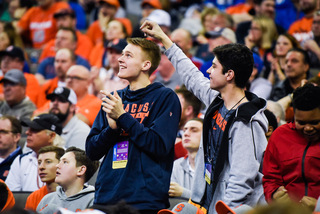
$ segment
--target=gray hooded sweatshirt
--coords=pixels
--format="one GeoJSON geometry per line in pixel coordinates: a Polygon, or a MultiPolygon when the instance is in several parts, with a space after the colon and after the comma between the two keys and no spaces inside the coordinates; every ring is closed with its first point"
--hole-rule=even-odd
{"type": "Polygon", "coordinates": [[[56,192],[50,193],[44,196],[42,200],[40,202],[37,208],[37,212],[40,214],[52,214],[60,208],[65,208],[71,211],[78,211],[83,210],[93,205],[95,188],[94,187],[89,185],[85,185],[85,188],[83,189],[78,193],[69,197],[67,197],[62,187],[60,186],[57,187],[56,192]]]}
{"type": "MultiPolygon", "coordinates": [[[[226,130],[226,135],[221,145],[226,148],[222,155],[218,154],[224,158],[217,161],[217,169],[212,182],[216,188],[213,191],[212,200],[207,208],[209,214],[216,213],[215,205],[218,200],[222,200],[229,206],[233,208],[242,204],[253,206],[259,203],[265,203],[263,192],[261,166],[264,151],[267,145],[267,141],[265,136],[268,126],[268,122],[263,112],[266,107],[266,101],[251,93],[245,93],[249,102],[241,104],[236,110],[233,116],[234,120],[226,130]]],[[[174,43],[165,53],[179,74],[183,82],[189,90],[203,102],[208,108],[207,112],[223,104],[223,100],[218,96],[219,92],[210,88],[210,80],[204,76],[184,53],[174,43]]],[[[206,190],[206,182],[204,176],[205,169],[204,152],[204,145],[208,144],[207,131],[211,127],[206,127],[204,122],[203,137],[196,158],[196,168],[193,187],[191,194],[191,201],[202,206],[204,205],[206,190]]],[[[209,121],[210,114],[206,114],[207,117],[209,121]]]]}

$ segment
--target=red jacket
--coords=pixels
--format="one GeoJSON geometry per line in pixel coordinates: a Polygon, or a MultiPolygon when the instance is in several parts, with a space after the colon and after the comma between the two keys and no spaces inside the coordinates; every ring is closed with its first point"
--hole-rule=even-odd
{"type": "Polygon", "coordinates": [[[304,196],[310,196],[317,199],[320,194],[320,141],[312,143],[308,142],[302,135],[298,133],[294,123],[290,123],[278,127],[272,135],[268,143],[265,153],[263,164],[263,184],[265,197],[269,203],[272,199],[272,195],[280,186],[284,186],[288,191],[290,198],[294,200],[299,200],[304,196]]]}

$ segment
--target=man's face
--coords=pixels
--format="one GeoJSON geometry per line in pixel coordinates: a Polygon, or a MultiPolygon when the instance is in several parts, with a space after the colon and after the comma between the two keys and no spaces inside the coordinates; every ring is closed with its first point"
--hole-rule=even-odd
{"type": "Polygon", "coordinates": [[[190,37],[189,38],[188,33],[183,30],[179,29],[175,31],[171,34],[171,40],[175,43],[182,49],[185,54],[188,54],[189,51],[192,47],[192,41],[190,37]]]}
{"type": "Polygon", "coordinates": [[[182,143],[183,147],[189,151],[197,151],[199,147],[201,138],[202,130],[202,126],[203,126],[201,122],[194,120],[189,120],[185,125],[183,129],[182,143]]]}
{"type": "Polygon", "coordinates": [[[218,46],[232,43],[230,42],[231,41],[225,38],[226,37],[219,36],[220,37],[212,38],[208,38],[208,42],[209,50],[211,53],[215,47],[216,48],[218,46]]]}
{"type": "Polygon", "coordinates": [[[59,78],[63,78],[65,77],[68,70],[74,63],[72,61],[71,57],[70,52],[64,49],[59,51],[58,51],[55,57],[54,65],[56,74],[59,78]]]}
{"type": "Polygon", "coordinates": [[[75,18],[74,20],[71,16],[67,15],[63,15],[65,16],[61,16],[57,18],[56,19],[56,24],[58,29],[63,27],[66,28],[70,28],[75,29],[75,23],[76,25],[75,18]]]}
{"type": "Polygon", "coordinates": [[[39,154],[38,159],[38,171],[40,178],[42,182],[46,182],[51,183],[55,181],[57,167],[56,166],[59,162],[59,161],[56,157],[56,153],[54,152],[49,152],[45,153],[39,154]]]}
{"type": "Polygon", "coordinates": [[[297,79],[302,77],[306,75],[306,73],[309,68],[308,64],[305,64],[303,60],[304,58],[303,54],[299,52],[295,51],[289,51],[286,56],[285,73],[286,77],[290,79],[297,79]]]}
{"type": "Polygon", "coordinates": [[[57,164],[56,177],[55,182],[59,184],[61,186],[65,188],[68,187],[73,184],[76,179],[78,176],[77,172],[81,166],[79,167],[76,166],[76,161],[75,156],[73,152],[67,152],[60,158],[60,162],[57,164]]]}
{"type": "Polygon", "coordinates": [[[88,88],[90,84],[90,80],[89,82],[90,75],[88,71],[84,68],[79,68],[72,66],[68,71],[66,77],[66,86],[69,88],[73,89],[73,90],[77,96],[81,96],[87,93],[88,92],[88,88]]]}
{"type": "Polygon", "coordinates": [[[76,42],[74,40],[73,35],[71,31],[63,30],[62,29],[58,31],[56,35],[55,45],[55,49],[58,50],[62,48],[66,48],[71,50],[75,50],[76,46],[76,42]]]}
{"type": "Polygon", "coordinates": [[[140,76],[142,72],[141,71],[146,61],[144,58],[145,58],[144,54],[142,50],[139,46],[131,45],[133,44],[129,44],[124,48],[122,56],[118,59],[119,63],[119,70],[118,77],[121,78],[128,80],[130,82],[136,80],[140,76]]]}
{"type": "Polygon", "coordinates": [[[9,5],[8,10],[11,17],[14,17],[14,14],[16,10],[20,7],[20,4],[19,0],[11,0],[9,3],[9,5]]]}
{"type": "Polygon", "coordinates": [[[115,15],[117,11],[117,8],[108,4],[104,3],[102,3],[100,7],[100,11],[99,12],[102,16],[103,17],[110,17],[112,19],[115,15]]]}
{"type": "Polygon", "coordinates": [[[17,58],[16,58],[9,56],[3,56],[1,59],[1,69],[4,74],[8,71],[12,69],[17,69],[22,70],[23,66],[23,62],[22,62],[17,58]]]}
{"type": "Polygon", "coordinates": [[[27,137],[27,142],[26,146],[28,147],[37,153],[41,147],[48,146],[52,144],[52,140],[50,139],[50,135],[47,134],[46,130],[37,130],[30,128],[26,131],[27,137]]]}
{"type": "Polygon", "coordinates": [[[12,128],[10,120],[6,119],[1,119],[0,122],[0,153],[3,154],[16,148],[17,144],[20,139],[20,134],[12,133],[12,128]]]}
{"type": "Polygon", "coordinates": [[[319,15],[315,15],[313,19],[312,30],[313,33],[315,37],[320,37],[320,13],[319,15]]]}
{"type": "Polygon", "coordinates": [[[10,42],[8,34],[5,32],[0,32],[0,49],[1,51],[6,49],[10,44],[10,42]]]}
{"type": "Polygon", "coordinates": [[[108,49],[107,53],[107,57],[109,62],[110,67],[114,69],[113,70],[117,72],[119,69],[119,64],[118,59],[120,58],[122,54],[121,52],[117,52],[116,50],[112,49],[108,49]]]}
{"type": "Polygon", "coordinates": [[[295,123],[297,131],[306,139],[311,142],[318,142],[320,139],[320,108],[315,108],[315,109],[308,111],[304,111],[296,109],[295,110],[294,115],[295,119],[295,123]]]}
{"type": "Polygon", "coordinates": [[[161,60],[157,69],[161,76],[165,79],[170,77],[174,71],[175,69],[172,64],[168,58],[165,54],[161,54],[161,60]]]}
{"type": "Polygon", "coordinates": [[[219,90],[225,86],[227,82],[225,74],[222,73],[223,69],[222,65],[221,64],[216,57],[215,57],[212,63],[212,65],[207,71],[208,75],[209,73],[210,81],[210,88],[214,89],[219,91],[219,90]]]}
{"type": "Polygon", "coordinates": [[[4,97],[8,104],[11,106],[15,105],[21,102],[25,97],[25,86],[20,85],[22,84],[18,84],[8,81],[4,81],[3,85],[4,91],[4,97]]]}
{"type": "Polygon", "coordinates": [[[125,38],[125,33],[123,31],[123,27],[121,23],[122,22],[116,21],[118,20],[114,20],[110,22],[109,23],[106,30],[106,39],[108,40],[121,39],[125,38]]]}
{"type": "Polygon", "coordinates": [[[275,1],[273,0],[264,0],[261,4],[260,6],[259,13],[261,15],[267,16],[268,17],[272,19],[274,19],[275,15],[275,1]]]}
{"type": "Polygon", "coordinates": [[[50,101],[49,113],[54,114],[59,118],[61,122],[64,122],[71,112],[70,109],[71,105],[68,101],[64,100],[57,96],[54,96],[50,101]]]}

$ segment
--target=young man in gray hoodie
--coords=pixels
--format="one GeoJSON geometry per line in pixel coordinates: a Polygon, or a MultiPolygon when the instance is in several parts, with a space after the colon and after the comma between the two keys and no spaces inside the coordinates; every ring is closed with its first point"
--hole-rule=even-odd
{"type": "Polygon", "coordinates": [[[259,169],[267,143],[265,136],[268,126],[267,120],[263,112],[266,107],[266,101],[249,92],[245,92],[244,88],[252,72],[253,66],[253,58],[252,53],[246,46],[239,44],[229,44],[216,47],[213,51],[215,57],[212,62],[212,66],[207,71],[210,79],[206,78],[183,52],[167,37],[156,23],[149,21],[145,21],[141,28],[143,32],[161,41],[166,49],[166,54],[181,77],[188,90],[192,91],[208,108],[204,117],[202,143],[199,148],[197,157],[194,184],[189,202],[199,207],[206,213],[216,213],[214,206],[218,200],[224,201],[231,209],[242,204],[253,206],[260,202],[265,202],[263,193],[262,180],[262,174],[259,169]]]}
{"type": "Polygon", "coordinates": [[[78,211],[83,210],[93,205],[94,195],[95,190],[93,186],[85,185],[85,184],[93,175],[96,171],[99,165],[99,161],[91,161],[86,155],[84,151],[75,147],[71,147],[67,149],[65,154],[61,157],[57,169],[55,182],[59,184],[55,192],[47,194],[40,202],[37,208],[37,212],[40,214],[51,214],[55,212],[58,208],[65,208],[71,211],[78,211]]]}

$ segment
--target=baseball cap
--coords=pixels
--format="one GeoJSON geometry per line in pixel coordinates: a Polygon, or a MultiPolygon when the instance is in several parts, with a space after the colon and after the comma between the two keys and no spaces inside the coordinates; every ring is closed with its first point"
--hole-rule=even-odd
{"type": "Polygon", "coordinates": [[[258,74],[260,74],[264,66],[264,64],[262,60],[259,55],[253,52],[254,65],[255,69],[256,67],[258,71],[258,74]]]}
{"type": "Polygon", "coordinates": [[[234,43],[238,42],[236,41],[236,37],[234,31],[229,28],[224,28],[216,27],[215,30],[211,31],[205,33],[205,37],[210,38],[216,38],[221,36],[229,40],[233,43],[234,43]]]}
{"type": "Polygon", "coordinates": [[[75,15],[74,9],[73,11],[71,8],[65,8],[63,9],[62,9],[58,11],[55,13],[54,14],[54,18],[57,18],[65,16],[69,16],[73,18],[77,17],[75,15]]]}
{"type": "Polygon", "coordinates": [[[244,214],[253,209],[249,206],[244,204],[238,206],[233,209],[232,209],[222,201],[220,200],[216,203],[215,207],[218,214],[229,214],[227,213],[235,214],[244,214]]]}
{"type": "Polygon", "coordinates": [[[162,6],[159,0],[143,0],[141,3],[141,7],[142,7],[146,4],[147,4],[153,7],[154,8],[158,9],[162,9],[162,6]]]}
{"type": "Polygon", "coordinates": [[[64,87],[57,87],[52,93],[47,95],[46,98],[50,100],[51,99],[55,97],[59,97],[66,101],[68,101],[72,104],[77,104],[77,97],[74,91],[71,89],[64,87]]]}
{"type": "Polygon", "coordinates": [[[98,2],[102,3],[106,3],[110,5],[115,6],[117,8],[121,7],[120,6],[120,4],[118,0],[101,0],[98,2]]]}
{"type": "Polygon", "coordinates": [[[58,117],[52,114],[41,114],[33,118],[33,120],[31,120],[28,118],[21,119],[21,124],[22,126],[26,126],[33,129],[38,130],[46,130],[44,129],[50,130],[60,135],[61,135],[62,131],[62,127],[59,121],[58,117]]]}
{"type": "Polygon", "coordinates": [[[155,9],[157,10],[152,11],[148,17],[147,16],[147,20],[153,21],[157,23],[158,25],[163,26],[170,27],[171,25],[171,18],[168,12],[165,11],[160,9],[155,9]]]}
{"type": "Polygon", "coordinates": [[[107,49],[111,49],[115,50],[120,53],[121,53],[123,49],[127,46],[127,43],[125,39],[114,39],[114,40],[109,42],[107,46],[107,49]]]}
{"type": "Polygon", "coordinates": [[[159,214],[203,214],[203,211],[199,208],[187,202],[183,202],[178,204],[171,210],[165,209],[160,210],[158,213],[159,214]]]}
{"type": "Polygon", "coordinates": [[[26,78],[24,76],[23,72],[17,69],[12,69],[7,72],[6,73],[3,78],[0,82],[1,83],[5,81],[9,81],[14,83],[16,84],[20,84],[24,86],[26,86],[26,78]]]}
{"type": "Polygon", "coordinates": [[[10,46],[5,49],[6,50],[0,51],[0,57],[5,56],[16,57],[20,59],[18,60],[24,61],[25,59],[23,50],[21,48],[14,46],[10,46]]]}

